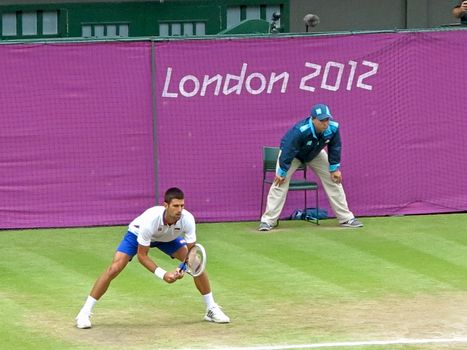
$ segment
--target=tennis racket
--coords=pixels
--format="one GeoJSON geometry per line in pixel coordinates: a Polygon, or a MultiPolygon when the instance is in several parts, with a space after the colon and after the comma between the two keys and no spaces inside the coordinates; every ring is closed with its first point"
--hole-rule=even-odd
{"type": "Polygon", "coordinates": [[[189,249],[186,259],[179,266],[180,270],[184,271],[194,277],[196,277],[200,275],[204,272],[206,265],[207,258],[206,253],[204,248],[201,244],[197,243],[189,249]]]}

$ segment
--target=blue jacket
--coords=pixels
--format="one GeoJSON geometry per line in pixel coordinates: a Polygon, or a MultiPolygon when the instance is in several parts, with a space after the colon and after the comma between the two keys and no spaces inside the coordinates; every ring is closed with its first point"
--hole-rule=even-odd
{"type": "Polygon", "coordinates": [[[284,177],[289,169],[293,159],[296,158],[305,163],[310,161],[316,157],[324,147],[328,146],[328,158],[330,165],[330,172],[338,170],[340,166],[341,148],[341,141],[339,131],[339,125],[336,121],[331,120],[327,129],[322,134],[317,135],[310,116],[294,125],[284,136],[281,141],[281,154],[279,158],[279,164],[280,168],[277,173],[280,176],[284,177]]]}

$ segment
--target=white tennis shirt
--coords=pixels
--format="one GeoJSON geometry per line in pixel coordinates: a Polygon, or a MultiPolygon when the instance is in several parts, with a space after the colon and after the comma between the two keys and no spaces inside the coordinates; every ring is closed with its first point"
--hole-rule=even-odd
{"type": "Polygon", "coordinates": [[[164,224],[163,218],[165,211],[165,206],[156,206],[148,209],[130,223],[127,230],[137,235],[137,242],[143,246],[150,246],[151,242],[169,242],[182,235],[185,239],[187,243],[192,243],[196,242],[196,230],[194,217],[191,213],[184,209],[182,210],[181,217],[175,224],[169,225],[164,224]]]}

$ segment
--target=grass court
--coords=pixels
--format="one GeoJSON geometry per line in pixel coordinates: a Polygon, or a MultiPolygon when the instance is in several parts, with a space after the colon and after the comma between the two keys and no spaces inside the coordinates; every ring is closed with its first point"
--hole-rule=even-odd
{"type": "MultiPolygon", "coordinates": [[[[278,229],[265,233],[257,231],[257,222],[197,224],[198,241],[206,247],[208,258],[207,267],[215,298],[232,320],[230,325],[213,324],[203,321],[204,304],[189,275],[172,285],[164,283],[153,276],[135,259],[111,285],[108,291],[94,309],[93,328],[88,330],[75,329],[74,319],[96,278],[109,264],[126,227],[104,227],[61,229],[9,230],[0,232],[1,257],[0,262],[0,348],[33,350],[52,349],[211,349],[232,348],[295,349],[318,348],[319,344],[350,343],[325,347],[333,349],[395,350],[404,349],[466,349],[467,343],[458,340],[467,336],[467,214],[448,214],[393,217],[361,218],[366,227],[359,229],[339,228],[335,219],[323,220],[319,226],[302,221],[282,221],[278,229]],[[358,344],[351,342],[392,341],[399,339],[459,339],[441,343],[429,342],[421,344],[358,344]]],[[[155,248],[150,255],[167,271],[178,265],[155,248]]]]}

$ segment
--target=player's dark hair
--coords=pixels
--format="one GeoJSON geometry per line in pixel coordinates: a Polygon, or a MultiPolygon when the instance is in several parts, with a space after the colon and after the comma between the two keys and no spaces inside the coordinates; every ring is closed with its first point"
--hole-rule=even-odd
{"type": "Polygon", "coordinates": [[[170,204],[173,199],[177,199],[181,200],[184,199],[184,195],[183,191],[178,188],[175,187],[171,187],[173,188],[169,188],[165,193],[164,200],[165,203],[170,204]]]}

